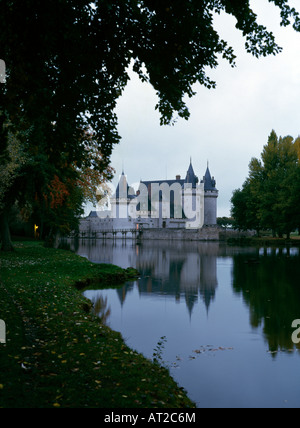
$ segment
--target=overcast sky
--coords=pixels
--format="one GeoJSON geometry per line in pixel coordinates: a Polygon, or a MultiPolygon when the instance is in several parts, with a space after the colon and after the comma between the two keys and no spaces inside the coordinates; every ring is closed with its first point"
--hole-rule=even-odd
{"type": "MultiPolygon", "coordinates": [[[[211,173],[216,179],[219,192],[218,216],[230,216],[230,200],[233,190],[241,187],[248,174],[248,166],[252,157],[259,157],[273,128],[281,136],[291,135],[296,138],[300,133],[299,109],[300,101],[300,33],[296,33],[292,27],[280,28],[280,10],[266,0],[252,0],[252,7],[258,15],[258,20],[274,33],[277,43],[285,49],[280,55],[257,59],[246,53],[241,33],[235,29],[235,19],[225,14],[215,17],[215,27],[221,36],[231,44],[237,56],[237,67],[232,69],[226,60],[220,59],[219,67],[215,70],[208,70],[209,76],[217,81],[217,88],[209,90],[199,85],[194,87],[198,95],[186,101],[191,114],[189,121],[180,118],[175,126],[160,127],[159,114],[155,110],[157,99],[154,89],[148,84],[141,83],[136,75],[131,72],[131,80],[118,103],[117,112],[119,123],[118,129],[122,139],[120,144],[115,147],[112,157],[112,165],[116,170],[115,184],[121,174],[123,165],[130,185],[141,180],[173,178],[178,174],[185,177],[191,157],[196,175],[201,179],[205,173],[208,160],[211,173]]],[[[299,0],[290,3],[300,10],[299,0]]]]}

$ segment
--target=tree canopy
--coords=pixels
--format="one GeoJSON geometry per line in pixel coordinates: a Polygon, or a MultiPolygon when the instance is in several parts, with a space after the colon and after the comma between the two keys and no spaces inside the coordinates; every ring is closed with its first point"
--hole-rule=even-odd
{"type": "MultiPolygon", "coordinates": [[[[213,25],[213,16],[223,11],[236,17],[236,28],[241,31],[245,39],[245,49],[256,57],[279,53],[281,49],[276,43],[273,34],[257,22],[257,17],[251,8],[249,0],[128,0],[97,0],[90,2],[83,0],[2,0],[0,19],[0,45],[1,59],[6,65],[6,84],[0,84],[0,157],[5,160],[8,146],[8,134],[5,127],[9,123],[13,134],[23,133],[24,146],[28,155],[34,157],[35,171],[51,170],[51,176],[43,174],[50,182],[56,177],[62,176],[75,162],[78,171],[88,168],[101,172],[108,171],[112,149],[120,140],[117,130],[116,104],[129,79],[128,69],[131,64],[142,80],[151,83],[158,95],[158,105],[162,124],[174,123],[177,115],[188,120],[189,112],[183,97],[195,95],[194,86],[197,82],[209,88],[216,86],[207,73],[207,69],[217,67],[220,56],[235,66],[235,54],[227,42],[220,38],[213,25]],[[86,134],[90,134],[99,156],[88,156],[86,134]]],[[[279,8],[283,25],[292,25],[298,32],[300,28],[300,19],[295,9],[290,7],[288,0],[268,0],[279,8]]],[[[36,183],[44,181],[37,179],[36,183]]]]}
{"type": "Polygon", "coordinates": [[[284,233],[289,236],[292,231],[300,227],[300,160],[298,148],[299,148],[300,138],[294,139],[290,136],[283,137],[278,137],[274,129],[270,135],[267,143],[264,147],[261,155],[261,159],[253,158],[249,165],[249,174],[242,188],[234,191],[232,199],[232,215],[235,221],[235,227],[245,230],[248,229],[254,229],[258,231],[264,229],[268,229],[272,230],[274,235],[277,234],[281,237],[284,233]]]}
{"type": "MultiPolygon", "coordinates": [[[[234,65],[235,57],[233,50],[218,34],[213,26],[214,14],[223,11],[236,17],[236,27],[245,36],[245,49],[256,57],[279,53],[281,49],[276,43],[273,34],[257,22],[257,17],[251,8],[249,0],[188,0],[184,2],[177,0],[97,0],[90,2],[83,0],[28,0],[22,1],[10,0],[1,5],[1,33],[0,37],[1,53],[6,63],[8,79],[5,93],[13,100],[22,100],[23,108],[36,119],[36,107],[50,110],[51,103],[54,108],[49,114],[56,125],[56,131],[59,136],[63,119],[77,119],[77,125],[84,120],[91,125],[100,142],[108,135],[115,141],[115,117],[112,113],[116,100],[122,92],[129,78],[127,69],[131,61],[140,78],[151,83],[159,95],[158,107],[162,123],[171,123],[174,112],[187,119],[189,113],[183,101],[184,95],[192,96],[194,92],[192,86],[197,82],[212,88],[215,84],[206,73],[206,67],[215,68],[218,64],[218,54],[234,65]]],[[[268,0],[280,8],[282,26],[292,24],[299,32],[300,22],[298,13],[290,7],[288,0],[268,0]]],[[[109,143],[106,139],[102,150],[109,154],[109,143]]]]}

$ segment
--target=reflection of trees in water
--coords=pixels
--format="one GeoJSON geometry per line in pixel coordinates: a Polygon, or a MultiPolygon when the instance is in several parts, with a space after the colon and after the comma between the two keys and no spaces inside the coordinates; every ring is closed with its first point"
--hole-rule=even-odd
{"type": "Polygon", "coordinates": [[[99,318],[102,324],[107,324],[108,318],[110,317],[111,313],[111,309],[112,308],[108,307],[108,302],[107,297],[104,297],[100,295],[101,296],[98,296],[94,303],[94,312],[99,318]]]}
{"type": "MultiPolygon", "coordinates": [[[[300,271],[299,256],[291,257],[286,253],[273,251],[270,255],[260,255],[258,251],[256,257],[251,256],[250,258],[245,255],[237,255],[234,257],[233,278],[233,287],[235,292],[242,295],[244,300],[250,309],[250,321],[253,328],[263,325],[263,331],[271,352],[292,350],[295,346],[292,341],[291,337],[293,330],[291,326],[294,319],[300,319],[300,296],[299,277],[300,271]]],[[[300,344],[296,346],[300,351],[300,344]]]]}

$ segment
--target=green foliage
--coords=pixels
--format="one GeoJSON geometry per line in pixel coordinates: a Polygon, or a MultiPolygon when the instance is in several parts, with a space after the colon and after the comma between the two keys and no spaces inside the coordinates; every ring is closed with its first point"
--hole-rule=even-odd
{"type": "Polygon", "coordinates": [[[92,305],[73,285],[77,282],[85,282],[89,279],[102,278],[97,288],[106,287],[113,279],[126,277],[127,273],[115,266],[107,265],[96,265],[68,251],[45,248],[39,243],[17,243],[15,253],[0,253],[1,278],[0,289],[1,308],[0,318],[7,321],[7,345],[0,345],[0,408],[137,408],[189,408],[195,406],[171,377],[167,371],[126,346],[120,334],[103,325],[97,317],[86,310],[92,305]]]}
{"type": "Polygon", "coordinates": [[[234,191],[231,201],[232,203],[232,214],[235,220],[235,227],[241,229],[255,229],[258,231],[262,229],[269,229],[281,236],[285,233],[289,236],[292,231],[299,227],[300,221],[300,167],[297,149],[298,139],[294,141],[290,136],[278,138],[274,130],[268,139],[268,143],[264,148],[261,155],[261,160],[253,158],[249,165],[249,175],[242,188],[234,191]]]}
{"type": "Polygon", "coordinates": [[[8,140],[7,146],[5,152],[1,157],[0,170],[0,211],[2,211],[6,203],[6,199],[11,199],[10,191],[17,177],[22,176],[22,170],[28,161],[28,156],[25,151],[21,141],[22,135],[15,135],[8,131],[7,131],[8,140]]]}
{"type": "Polygon", "coordinates": [[[233,218],[229,217],[222,216],[224,217],[218,217],[217,220],[217,224],[225,229],[229,227],[229,228],[233,226],[233,222],[234,222],[233,218]]]}
{"type": "Polygon", "coordinates": [[[162,356],[167,339],[166,336],[162,336],[158,342],[154,350],[153,355],[153,362],[158,365],[163,366],[165,366],[165,363],[162,356]]]}
{"type": "MultiPolygon", "coordinates": [[[[234,67],[236,55],[226,41],[220,38],[213,26],[213,16],[223,11],[236,17],[236,28],[244,34],[246,51],[258,57],[278,53],[281,49],[275,42],[273,34],[259,24],[247,0],[189,0],[183,4],[178,0],[97,0],[91,3],[84,0],[28,0],[24,1],[12,0],[1,5],[0,24],[0,36],[1,56],[6,65],[6,83],[0,85],[0,158],[7,155],[8,133],[5,127],[8,122],[11,126],[13,135],[25,133],[22,150],[31,159],[28,167],[24,169],[22,180],[12,180],[10,196],[21,203],[22,195],[29,210],[33,205],[32,198],[36,193],[40,202],[47,186],[57,175],[65,184],[71,165],[76,165],[77,171],[89,178],[94,186],[95,171],[107,177],[112,177],[108,167],[113,148],[120,140],[117,130],[116,104],[129,79],[128,69],[131,64],[142,81],[150,82],[158,96],[157,108],[161,117],[161,124],[175,123],[177,115],[188,120],[190,114],[184,100],[185,96],[192,97],[195,93],[193,84],[198,83],[211,89],[217,84],[207,75],[207,70],[218,67],[219,58],[223,58],[234,67]],[[92,137],[92,144],[86,140],[88,134],[92,137]],[[96,156],[91,155],[91,149],[95,150],[96,156]]],[[[299,30],[299,15],[289,4],[288,0],[271,0],[281,11],[282,25],[293,23],[295,30],[299,30]]],[[[83,185],[84,192],[88,195],[87,186],[83,185]]]]}
{"type": "MultiPolygon", "coordinates": [[[[46,126],[51,134],[52,145],[67,144],[72,157],[82,149],[76,145],[71,148],[65,138],[72,139],[71,134],[88,124],[93,130],[104,156],[109,156],[113,144],[119,140],[116,131],[117,118],[113,112],[117,99],[125,88],[129,78],[127,70],[130,62],[134,60],[134,69],[143,81],[151,82],[159,97],[158,108],[161,114],[161,123],[170,123],[176,112],[182,117],[187,118],[189,113],[183,99],[185,95],[194,96],[192,85],[197,82],[210,88],[216,84],[206,75],[206,68],[216,68],[219,55],[234,65],[235,57],[233,50],[218,34],[213,27],[213,15],[224,11],[237,19],[236,27],[244,34],[246,51],[258,57],[278,53],[281,49],[275,42],[273,34],[257,22],[257,17],[252,10],[248,0],[239,1],[233,0],[189,0],[182,8],[182,2],[178,0],[151,1],[147,0],[130,0],[116,1],[98,0],[92,3],[81,0],[53,0],[48,3],[30,0],[22,3],[15,0],[2,6],[0,22],[2,30],[0,37],[2,52],[7,64],[7,82],[5,93],[9,103],[14,100],[24,103],[23,108],[40,129],[41,137],[46,126]],[[35,116],[37,112],[50,120],[43,123],[35,116]]],[[[299,16],[295,9],[289,7],[288,0],[268,0],[280,8],[283,25],[289,25],[293,19],[295,29],[299,31],[299,16]]],[[[15,115],[22,113],[13,108],[15,115]]]]}

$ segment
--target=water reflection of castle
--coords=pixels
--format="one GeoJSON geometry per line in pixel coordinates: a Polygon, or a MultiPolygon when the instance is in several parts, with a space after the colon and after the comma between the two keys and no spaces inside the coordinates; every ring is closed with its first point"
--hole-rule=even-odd
{"type": "Polygon", "coordinates": [[[200,251],[203,245],[198,247],[196,251],[192,249],[184,251],[180,251],[172,245],[167,248],[161,247],[159,252],[157,248],[147,249],[140,249],[137,261],[137,269],[144,275],[138,282],[137,286],[141,295],[152,293],[168,297],[174,296],[178,302],[184,297],[191,316],[194,305],[198,302],[199,296],[204,302],[207,309],[215,296],[215,291],[218,285],[217,276],[217,258],[216,254],[210,254],[205,251],[200,251]]]}
{"type": "Polygon", "coordinates": [[[195,304],[202,300],[208,312],[211,303],[214,299],[218,284],[217,273],[217,258],[226,255],[223,251],[227,251],[219,243],[171,242],[160,241],[154,242],[145,242],[141,245],[136,245],[130,241],[126,242],[119,240],[113,241],[95,241],[94,243],[83,241],[78,252],[94,262],[111,263],[126,268],[131,265],[141,272],[141,276],[135,284],[128,284],[117,291],[121,304],[125,302],[127,294],[136,286],[141,296],[155,294],[167,298],[174,298],[178,301],[185,299],[188,310],[191,316],[195,304]]]}

